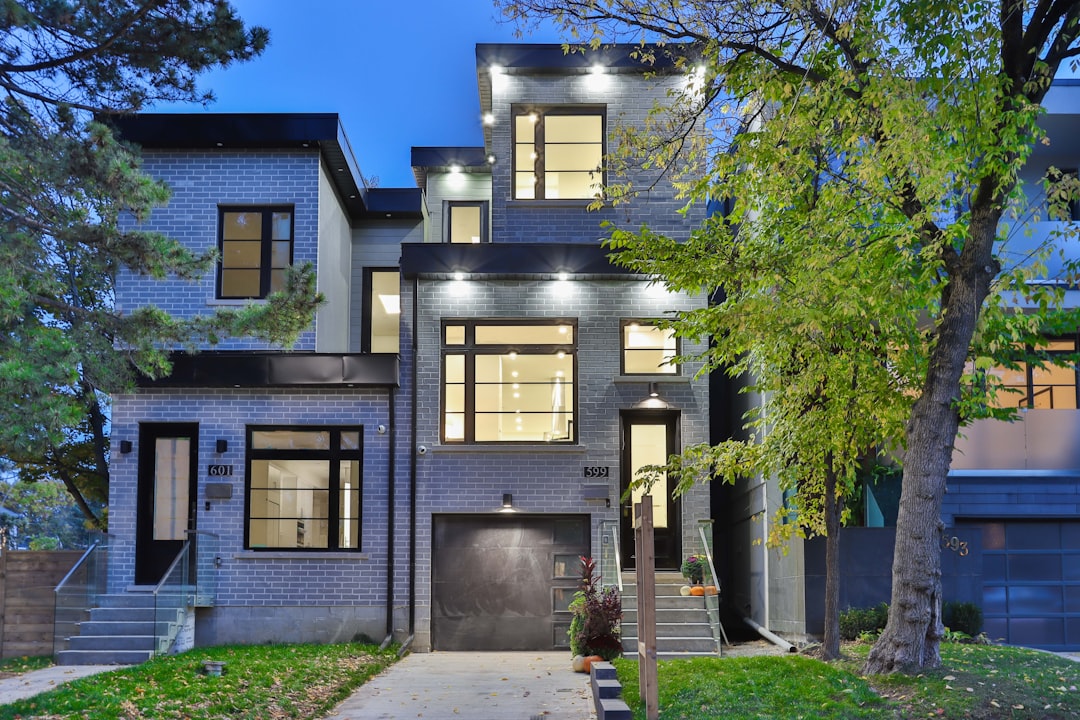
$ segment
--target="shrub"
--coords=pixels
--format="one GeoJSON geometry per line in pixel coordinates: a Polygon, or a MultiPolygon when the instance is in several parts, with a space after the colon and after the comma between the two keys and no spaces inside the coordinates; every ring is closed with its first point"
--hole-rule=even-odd
{"type": "Polygon", "coordinates": [[[619,656],[622,651],[619,626],[622,615],[621,600],[615,588],[599,589],[595,577],[595,562],[592,558],[581,557],[581,588],[570,605],[570,609],[573,614],[569,631],[571,654],[598,655],[605,660],[610,660],[619,656]]]}
{"type": "Polygon", "coordinates": [[[951,601],[943,604],[942,611],[943,624],[952,631],[962,633],[973,638],[982,633],[983,619],[981,608],[972,602],[963,602],[951,601]]]}
{"type": "Polygon", "coordinates": [[[850,641],[858,639],[865,635],[879,635],[887,623],[889,607],[887,603],[883,602],[877,606],[869,608],[850,608],[840,613],[839,626],[841,639],[850,641]]]}

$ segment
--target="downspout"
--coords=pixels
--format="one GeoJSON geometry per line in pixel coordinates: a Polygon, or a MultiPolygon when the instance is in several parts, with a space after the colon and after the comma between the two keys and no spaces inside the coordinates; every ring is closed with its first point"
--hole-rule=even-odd
{"type": "Polygon", "coordinates": [[[411,426],[409,454],[410,460],[409,513],[409,605],[408,618],[409,638],[413,638],[415,631],[416,573],[416,508],[417,470],[417,454],[415,448],[418,427],[417,418],[418,392],[417,384],[418,374],[418,278],[414,277],[413,282],[412,313],[412,323],[411,394],[410,422],[411,426]]]}
{"type": "Polygon", "coordinates": [[[388,500],[386,571],[386,637],[391,639],[394,629],[393,611],[394,607],[394,566],[395,556],[396,466],[396,433],[395,410],[395,395],[393,386],[388,386],[388,416],[387,420],[389,452],[388,465],[388,500]]]}

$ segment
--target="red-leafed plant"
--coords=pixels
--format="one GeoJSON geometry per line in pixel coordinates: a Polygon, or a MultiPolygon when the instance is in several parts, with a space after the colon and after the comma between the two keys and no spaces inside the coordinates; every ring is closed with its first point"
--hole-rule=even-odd
{"type": "Polygon", "coordinates": [[[620,625],[622,614],[621,599],[614,588],[599,588],[596,577],[596,563],[592,558],[581,557],[581,579],[580,588],[570,606],[573,616],[569,632],[572,655],[597,655],[608,661],[617,657],[623,652],[620,637],[620,625]]]}

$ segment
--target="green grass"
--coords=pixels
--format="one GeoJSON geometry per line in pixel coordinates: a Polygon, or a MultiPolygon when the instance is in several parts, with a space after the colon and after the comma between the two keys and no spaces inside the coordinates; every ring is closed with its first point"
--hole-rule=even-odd
{"type": "Polygon", "coordinates": [[[24,656],[0,660],[0,678],[9,677],[22,674],[31,671],[50,667],[53,663],[52,656],[24,656]]]}
{"type": "MultiPolygon", "coordinates": [[[[971,718],[977,720],[1080,720],[1080,664],[1045,653],[1012,647],[942,644],[943,668],[915,675],[861,676],[860,669],[869,645],[845,646],[845,659],[828,664],[805,656],[777,656],[730,658],[699,658],[658,663],[660,719],[664,720],[747,719],[827,719],[971,718]]],[[[637,662],[617,659],[616,663],[624,697],[638,720],[646,716],[638,695],[637,662]]]]}
{"type": "Polygon", "coordinates": [[[156,658],[146,663],[73,681],[57,689],[19,702],[0,706],[0,720],[72,718],[92,718],[96,720],[161,720],[186,718],[215,719],[317,718],[322,716],[372,676],[396,660],[394,648],[382,651],[371,645],[344,644],[340,645],[292,645],[228,646],[198,649],[179,655],[156,658]],[[216,678],[200,673],[204,659],[226,661],[226,674],[216,678]]]}

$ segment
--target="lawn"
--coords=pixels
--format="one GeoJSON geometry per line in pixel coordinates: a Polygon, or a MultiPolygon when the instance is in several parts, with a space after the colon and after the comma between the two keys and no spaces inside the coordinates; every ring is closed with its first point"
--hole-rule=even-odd
{"type": "MultiPolygon", "coordinates": [[[[950,644],[942,644],[943,668],[915,675],[863,676],[858,672],[870,646],[864,644],[845,647],[845,658],[829,664],[800,655],[733,658],[700,658],[659,662],[660,719],[665,720],[746,719],[821,720],[925,718],[971,718],[975,720],[1080,720],[1080,664],[1046,653],[1010,647],[950,644]]],[[[646,717],[638,696],[637,663],[628,659],[615,661],[625,700],[631,706],[636,720],[646,717]]]]}
{"type": "Polygon", "coordinates": [[[160,720],[188,718],[233,720],[248,719],[320,718],[363,683],[396,660],[395,647],[382,651],[372,645],[341,644],[337,645],[290,645],[228,646],[198,649],[179,655],[156,658],[146,663],[72,681],[57,689],[20,702],[0,706],[0,720],[74,718],[93,718],[97,720],[160,720]],[[220,678],[201,674],[204,659],[226,661],[225,672],[220,678]]]}

